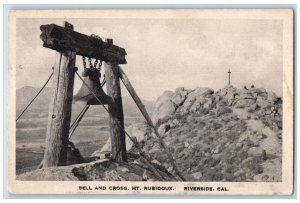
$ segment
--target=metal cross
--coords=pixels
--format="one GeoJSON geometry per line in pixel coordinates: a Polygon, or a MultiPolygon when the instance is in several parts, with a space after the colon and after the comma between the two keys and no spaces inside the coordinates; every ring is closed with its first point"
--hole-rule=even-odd
{"type": "Polygon", "coordinates": [[[230,86],[230,76],[231,72],[229,68],[228,75],[229,73],[229,78],[228,83],[230,86]]]}

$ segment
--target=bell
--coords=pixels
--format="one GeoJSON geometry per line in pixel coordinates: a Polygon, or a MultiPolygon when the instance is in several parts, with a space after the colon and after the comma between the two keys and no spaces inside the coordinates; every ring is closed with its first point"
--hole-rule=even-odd
{"type": "Polygon", "coordinates": [[[112,98],[106,95],[101,86],[100,81],[101,74],[99,69],[94,68],[89,68],[88,70],[87,68],[83,74],[84,78],[84,82],[78,92],[73,97],[73,103],[80,103],[90,105],[96,105],[107,104],[112,103],[112,98]],[[97,97],[101,102],[101,103],[95,98],[94,93],[97,97]],[[90,92],[93,91],[93,93],[90,92]]]}

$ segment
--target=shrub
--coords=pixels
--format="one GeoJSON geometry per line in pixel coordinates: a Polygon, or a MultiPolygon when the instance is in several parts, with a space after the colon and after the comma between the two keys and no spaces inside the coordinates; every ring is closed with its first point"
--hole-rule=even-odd
{"type": "Polygon", "coordinates": [[[248,109],[247,110],[248,113],[253,113],[255,110],[251,108],[250,108],[248,109]]]}
{"type": "Polygon", "coordinates": [[[155,157],[158,161],[162,163],[168,160],[168,157],[166,153],[157,153],[156,152],[155,157]]]}
{"type": "Polygon", "coordinates": [[[210,169],[207,169],[203,175],[203,181],[219,181],[223,179],[224,177],[225,176],[221,173],[216,171],[216,169],[208,168],[210,169]]]}
{"type": "Polygon", "coordinates": [[[208,124],[206,128],[209,130],[216,130],[221,128],[222,126],[223,125],[213,120],[210,121],[212,122],[208,124]]]}
{"type": "Polygon", "coordinates": [[[202,148],[204,149],[203,150],[205,153],[210,151],[212,149],[210,147],[206,146],[202,148]]]}
{"type": "Polygon", "coordinates": [[[187,137],[191,139],[196,137],[197,135],[198,137],[198,131],[197,130],[193,130],[192,132],[187,135],[187,137]]]}
{"type": "Polygon", "coordinates": [[[177,136],[172,140],[172,144],[170,145],[174,145],[172,146],[180,144],[180,140],[177,136]]]}
{"type": "Polygon", "coordinates": [[[213,161],[211,166],[214,167],[218,164],[220,163],[221,159],[219,158],[214,159],[213,157],[213,161]]]}
{"type": "Polygon", "coordinates": [[[255,175],[263,173],[263,169],[261,165],[262,164],[257,163],[257,164],[250,165],[252,166],[250,168],[254,175],[255,173],[255,175]]]}
{"type": "MultiPolygon", "coordinates": [[[[230,165],[234,164],[235,160],[236,160],[236,156],[234,155],[232,155],[225,161],[230,165]]],[[[228,171],[227,170],[227,172],[228,172],[228,171]]]]}
{"type": "Polygon", "coordinates": [[[247,169],[250,172],[255,175],[259,174],[263,172],[263,169],[261,165],[261,159],[257,157],[258,158],[254,157],[250,157],[252,158],[247,158],[241,165],[241,166],[243,169],[247,169]]]}
{"type": "Polygon", "coordinates": [[[200,112],[201,114],[206,115],[210,113],[211,112],[207,109],[201,109],[200,112]]]}
{"type": "Polygon", "coordinates": [[[182,144],[181,144],[177,146],[175,146],[175,153],[178,154],[182,152],[185,148],[186,147],[182,144]]]}
{"type": "Polygon", "coordinates": [[[198,128],[202,129],[206,124],[204,121],[200,121],[199,123],[198,121],[198,128]]]}
{"type": "Polygon", "coordinates": [[[248,156],[247,151],[245,150],[240,150],[237,155],[239,157],[236,157],[240,160],[243,160],[247,158],[248,156]]]}
{"type": "Polygon", "coordinates": [[[194,123],[195,119],[196,121],[195,117],[194,117],[191,115],[189,115],[186,120],[187,123],[194,123]]]}
{"type": "Polygon", "coordinates": [[[220,181],[224,179],[224,175],[222,173],[218,172],[214,175],[214,180],[212,181],[220,181]]]}
{"type": "Polygon", "coordinates": [[[168,121],[171,117],[172,116],[166,116],[165,118],[161,119],[158,120],[156,126],[157,128],[161,125],[168,121]]]}
{"type": "Polygon", "coordinates": [[[224,116],[222,119],[223,122],[228,123],[230,120],[231,119],[227,116],[224,116]]]}
{"type": "Polygon", "coordinates": [[[187,114],[183,114],[177,113],[170,118],[175,119],[177,119],[182,121],[183,122],[186,120],[187,116],[187,114]]]}
{"type": "Polygon", "coordinates": [[[220,116],[224,114],[231,113],[233,112],[231,108],[227,107],[219,107],[217,111],[218,115],[220,116]]]}
{"type": "Polygon", "coordinates": [[[233,129],[234,130],[229,131],[228,136],[227,136],[230,142],[231,140],[231,142],[237,139],[235,138],[238,137],[239,134],[233,129]]]}
{"type": "Polygon", "coordinates": [[[227,181],[234,181],[235,178],[233,174],[231,173],[227,173],[225,174],[224,174],[226,182],[227,181]]]}
{"type": "Polygon", "coordinates": [[[209,110],[209,115],[211,116],[215,116],[216,114],[213,110],[209,110]]]}

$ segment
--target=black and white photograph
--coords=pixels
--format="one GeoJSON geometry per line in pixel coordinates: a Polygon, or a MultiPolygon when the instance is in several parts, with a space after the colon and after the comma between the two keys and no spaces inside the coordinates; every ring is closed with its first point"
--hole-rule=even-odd
{"type": "Polygon", "coordinates": [[[9,40],[9,192],[16,194],[184,194],[292,194],[293,187],[293,9],[148,9],[113,10],[10,10],[9,40]]]}

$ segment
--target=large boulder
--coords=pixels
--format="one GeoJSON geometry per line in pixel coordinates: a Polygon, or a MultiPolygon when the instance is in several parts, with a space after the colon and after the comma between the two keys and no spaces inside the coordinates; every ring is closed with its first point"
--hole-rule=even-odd
{"type": "Polygon", "coordinates": [[[194,180],[201,180],[202,176],[203,176],[201,172],[194,172],[196,173],[192,173],[191,176],[193,179],[194,180]]]}
{"type": "Polygon", "coordinates": [[[203,108],[209,110],[211,109],[213,105],[214,99],[212,96],[210,99],[209,97],[203,105],[203,108]]]}
{"type": "Polygon", "coordinates": [[[174,95],[174,92],[170,91],[165,91],[157,100],[155,104],[155,107],[152,118],[153,118],[153,122],[156,124],[159,120],[162,120],[171,115],[175,113],[176,109],[176,105],[172,102],[172,99],[174,95]]]}
{"type": "Polygon", "coordinates": [[[249,148],[247,152],[248,156],[257,157],[257,158],[266,159],[266,151],[263,149],[259,147],[253,147],[249,148]]]}
{"type": "Polygon", "coordinates": [[[237,89],[233,86],[231,85],[226,85],[224,88],[217,91],[216,94],[220,96],[224,96],[229,93],[235,93],[237,89]]]}
{"type": "Polygon", "coordinates": [[[166,91],[160,96],[158,98],[155,104],[155,106],[158,106],[162,103],[168,100],[172,100],[171,99],[174,94],[174,92],[168,90],[166,91]]]}
{"type": "Polygon", "coordinates": [[[268,92],[267,98],[268,102],[272,103],[272,104],[276,102],[278,100],[278,96],[273,92],[268,92]]]}
{"type": "Polygon", "coordinates": [[[187,95],[187,97],[182,105],[180,109],[180,113],[187,113],[191,111],[194,112],[198,110],[207,100],[205,98],[209,95],[211,95],[215,92],[212,89],[203,87],[198,87],[200,88],[197,88],[193,91],[187,95]]]}
{"type": "Polygon", "coordinates": [[[175,104],[171,101],[166,101],[163,103],[157,108],[156,109],[153,115],[153,122],[156,124],[159,120],[163,120],[171,115],[175,114],[176,108],[175,104]]]}
{"type": "Polygon", "coordinates": [[[161,135],[165,134],[168,130],[169,132],[170,126],[171,125],[167,123],[163,123],[165,124],[160,125],[158,129],[158,133],[161,135]]]}
{"type": "Polygon", "coordinates": [[[181,105],[182,105],[182,104],[186,98],[188,94],[188,91],[183,88],[184,87],[180,87],[176,89],[175,92],[172,97],[171,100],[177,107],[181,105]]]}
{"type": "Polygon", "coordinates": [[[261,95],[259,96],[267,94],[266,89],[262,88],[255,88],[250,90],[253,91],[251,92],[258,94],[256,95],[261,95]]]}
{"type": "Polygon", "coordinates": [[[210,95],[214,93],[214,90],[210,88],[204,87],[198,87],[198,89],[197,87],[193,93],[194,93],[194,94],[197,98],[200,97],[207,97],[205,96],[210,95]]]}
{"type": "MultiPolygon", "coordinates": [[[[185,101],[181,107],[182,108],[177,109],[179,110],[181,114],[185,114],[189,112],[190,108],[194,103],[196,100],[196,98],[194,97],[188,96],[185,101]]],[[[200,108],[200,105],[199,106],[200,108]]]]}
{"type": "Polygon", "coordinates": [[[224,102],[227,102],[228,105],[231,106],[235,98],[235,93],[233,92],[229,92],[222,98],[226,101],[224,102]]]}
{"type": "Polygon", "coordinates": [[[240,99],[255,99],[257,98],[253,95],[255,94],[253,94],[249,92],[250,93],[241,93],[239,96],[240,99]]]}
{"type": "Polygon", "coordinates": [[[249,107],[255,103],[255,100],[253,99],[240,99],[238,100],[237,100],[234,106],[237,108],[242,108],[249,107]]]}
{"type": "Polygon", "coordinates": [[[267,100],[262,97],[259,96],[259,98],[258,96],[256,101],[257,105],[261,108],[259,109],[264,109],[268,107],[270,104],[267,100]]]}

